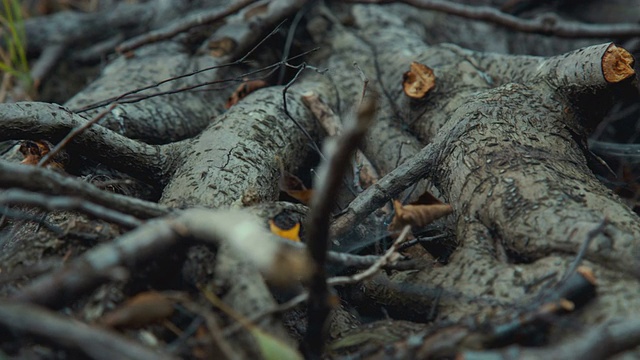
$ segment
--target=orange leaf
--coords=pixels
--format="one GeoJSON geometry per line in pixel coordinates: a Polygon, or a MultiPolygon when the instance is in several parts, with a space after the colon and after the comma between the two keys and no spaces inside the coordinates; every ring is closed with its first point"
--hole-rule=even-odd
{"type": "Polygon", "coordinates": [[[443,217],[453,212],[451,205],[447,204],[414,205],[402,205],[399,201],[395,200],[393,202],[395,213],[396,213],[389,226],[389,230],[398,230],[407,225],[419,227],[423,227],[442,217],[443,217]]]}
{"type": "Polygon", "coordinates": [[[251,80],[247,81],[238,86],[238,87],[229,98],[224,108],[228,109],[237,103],[252,92],[256,90],[267,86],[267,83],[263,80],[251,80]]]}
{"type": "MultiPolygon", "coordinates": [[[[31,141],[27,140],[21,142],[19,150],[25,157],[21,163],[28,165],[37,165],[42,158],[49,153],[54,146],[49,142],[45,140],[31,141]]],[[[66,159],[66,155],[62,152],[55,155],[52,160],[48,162],[47,167],[59,170],[64,170],[64,163],[66,159]]]]}
{"type": "Polygon", "coordinates": [[[421,99],[425,97],[429,91],[435,87],[435,76],[433,70],[425,65],[417,62],[412,62],[410,66],[410,71],[403,74],[403,89],[405,94],[411,98],[416,99],[421,99]]]}
{"type": "Polygon", "coordinates": [[[104,315],[100,321],[104,326],[113,327],[137,328],[166,319],[173,314],[176,299],[171,299],[167,296],[161,293],[152,291],[141,293],[130,299],[114,310],[104,315]]]}
{"type": "Polygon", "coordinates": [[[291,228],[287,229],[280,228],[273,219],[270,219],[269,222],[271,232],[279,236],[296,242],[300,242],[299,234],[300,232],[300,227],[301,227],[300,223],[295,223],[291,228]]]}
{"type": "Polygon", "coordinates": [[[309,204],[313,195],[313,189],[307,189],[306,187],[300,179],[294,175],[287,172],[281,167],[281,175],[279,181],[279,187],[281,191],[286,192],[290,196],[294,198],[307,206],[309,204]]]}

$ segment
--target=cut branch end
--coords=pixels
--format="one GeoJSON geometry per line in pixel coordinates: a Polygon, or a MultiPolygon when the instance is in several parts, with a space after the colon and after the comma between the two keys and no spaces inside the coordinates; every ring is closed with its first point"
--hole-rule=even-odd
{"type": "Polygon", "coordinates": [[[634,60],[633,56],[626,50],[624,48],[618,47],[613,44],[611,44],[603,56],[602,63],[602,68],[605,78],[608,83],[617,83],[630,77],[636,74],[633,68],[634,60]]]}

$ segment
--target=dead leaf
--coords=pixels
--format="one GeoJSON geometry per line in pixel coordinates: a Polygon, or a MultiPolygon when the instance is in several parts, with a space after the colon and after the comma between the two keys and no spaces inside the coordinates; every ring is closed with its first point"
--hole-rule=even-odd
{"type": "Polygon", "coordinates": [[[229,98],[225,104],[225,108],[228,109],[237,103],[245,97],[251,93],[256,90],[267,86],[267,83],[263,80],[249,80],[244,82],[240,85],[238,87],[229,98]]]}
{"type": "Polygon", "coordinates": [[[301,224],[300,223],[296,223],[289,228],[282,228],[276,224],[275,219],[270,219],[269,222],[271,232],[279,236],[296,242],[300,242],[300,238],[299,236],[301,224]]]}
{"type": "MultiPolygon", "coordinates": [[[[43,140],[33,141],[27,140],[20,143],[19,151],[26,157],[20,162],[23,164],[36,166],[43,157],[49,153],[54,146],[49,141],[43,140]]],[[[64,152],[60,152],[48,162],[47,167],[50,168],[63,171],[66,160],[66,155],[64,152]]]]}
{"type": "Polygon", "coordinates": [[[153,291],[141,293],[130,299],[114,310],[106,314],[101,318],[100,323],[106,326],[116,328],[139,328],[165,319],[172,315],[174,311],[174,306],[177,301],[176,298],[166,296],[165,294],[153,291]]]}
{"type": "Polygon", "coordinates": [[[410,71],[403,74],[403,85],[404,93],[411,98],[416,99],[421,99],[425,97],[429,91],[435,87],[435,76],[433,70],[425,65],[417,62],[412,62],[410,66],[410,71]]]}
{"type": "Polygon", "coordinates": [[[308,206],[310,202],[313,195],[313,189],[307,189],[301,180],[296,176],[286,171],[281,164],[281,169],[280,173],[279,186],[280,190],[304,204],[308,206]]]}
{"type": "Polygon", "coordinates": [[[393,202],[395,213],[395,215],[389,227],[390,231],[398,230],[407,225],[419,227],[423,227],[442,217],[443,217],[453,212],[451,205],[447,204],[412,205],[402,205],[400,201],[394,200],[393,202]]]}
{"type": "Polygon", "coordinates": [[[213,57],[221,57],[229,54],[237,47],[237,43],[233,39],[229,37],[222,37],[224,38],[209,41],[208,46],[210,53],[213,57]]]}

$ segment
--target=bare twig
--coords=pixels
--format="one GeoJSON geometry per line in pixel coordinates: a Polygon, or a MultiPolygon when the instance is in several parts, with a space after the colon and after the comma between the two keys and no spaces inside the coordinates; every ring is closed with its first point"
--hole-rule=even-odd
{"type": "Polygon", "coordinates": [[[0,214],[2,214],[2,220],[7,217],[19,220],[25,220],[33,222],[45,228],[53,233],[58,236],[65,234],[65,230],[60,227],[50,223],[42,216],[35,216],[31,214],[16,210],[5,207],[0,207],[0,214]]]}
{"type": "MultiPolygon", "coordinates": [[[[283,101],[283,110],[285,114],[298,128],[305,135],[309,141],[311,146],[315,152],[319,155],[321,159],[325,159],[324,155],[317,145],[314,139],[304,127],[292,116],[288,110],[287,101],[286,97],[288,89],[293,85],[303,71],[309,66],[305,62],[297,67],[298,70],[292,80],[288,84],[284,86],[282,93],[283,101]]],[[[312,67],[310,68],[314,69],[320,73],[327,71],[327,69],[323,70],[319,70],[312,67]]]]}
{"type": "Polygon", "coordinates": [[[184,244],[186,239],[217,246],[224,242],[228,242],[248,259],[269,278],[285,282],[297,281],[309,273],[309,261],[297,247],[289,246],[291,242],[269,234],[255,217],[236,211],[216,211],[201,209],[189,209],[173,216],[151,220],[109,243],[102,244],[88,251],[59,270],[41,277],[22,289],[14,298],[49,306],[57,307],[75,299],[76,295],[90,290],[112,278],[112,270],[125,266],[139,265],[173,248],[184,244]],[[255,246],[257,238],[267,238],[272,241],[259,241],[260,246],[255,246]]]}
{"type": "MultiPolygon", "coordinates": [[[[74,112],[79,113],[85,112],[103,106],[105,106],[113,102],[128,103],[124,99],[143,91],[155,88],[167,83],[189,77],[205,72],[240,64],[244,62],[249,56],[267,40],[277,33],[280,29],[283,23],[280,23],[268,34],[264,37],[252,48],[237,60],[230,62],[211,66],[183,74],[163,80],[153,84],[127,91],[118,96],[110,98],[91,104],[85,106],[79,109],[74,109],[74,112]]],[[[241,78],[257,72],[251,72],[251,73],[239,75],[241,78]]],[[[148,97],[158,96],[158,94],[153,94],[148,97]]],[[[296,57],[292,57],[290,60],[296,57]]]]}
{"type": "MultiPolygon", "coordinates": [[[[333,286],[346,285],[360,282],[372,276],[381,269],[395,261],[399,254],[397,253],[399,245],[403,243],[410,230],[410,226],[406,226],[403,230],[401,234],[382,257],[376,257],[376,261],[369,266],[366,270],[352,276],[338,276],[327,279],[327,284],[333,286]]],[[[282,312],[287,311],[308,300],[309,298],[309,292],[305,291],[286,302],[281,304],[274,308],[255,315],[248,319],[250,322],[254,323],[269,315],[282,312]]],[[[238,330],[242,328],[242,324],[234,324],[224,329],[225,336],[230,336],[238,330]]]]}
{"type": "MultiPolygon", "coordinates": [[[[303,292],[294,297],[287,301],[273,308],[254,315],[246,319],[250,323],[256,323],[267,316],[275,314],[284,312],[292,309],[309,299],[308,298],[309,294],[307,291],[303,291],[303,292]]],[[[230,336],[243,328],[244,324],[237,322],[222,330],[225,336],[230,336]]]]}
{"type": "Polygon", "coordinates": [[[159,204],[101,190],[90,184],[74,178],[57,173],[52,170],[0,161],[0,187],[13,187],[56,195],[65,195],[81,197],[89,202],[101,205],[138,218],[147,219],[169,214],[172,210],[159,204]]]}
{"type": "Polygon", "coordinates": [[[113,332],[95,327],[46,310],[34,305],[20,303],[3,299],[0,302],[0,324],[2,328],[9,329],[8,333],[27,334],[48,339],[72,349],[80,350],[88,357],[94,359],[174,359],[174,357],[154,351],[113,332]]]}
{"type": "Polygon", "coordinates": [[[428,242],[444,238],[445,238],[449,235],[442,233],[444,234],[441,234],[429,237],[420,237],[407,241],[402,244],[401,245],[398,250],[402,251],[417,244],[423,243],[424,242],[428,242]]]}
{"type": "MultiPolygon", "coordinates": [[[[290,52],[293,39],[299,23],[305,15],[311,8],[311,5],[315,2],[309,1],[297,12],[289,28],[283,51],[282,58],[283,61],[288,57],[290,52]]],[[[286,68],[283,64],[280,68],[277,85],[281,85],[284,79],[286,68]]]]}
{"type": "MultiPolygon", "coordinates": [[[[259,69],[248,72],[232,78],[215,80],[182,87],[180,88],[149,94],[141,94],[137,97],[131,97],[131,96],[148,89],[154,88],[166,83],[182,78],[194,75],[209,70],[226,67],[242,63],[242,59],[234,62],[210,67],[164,80],[158,83],[129,91],[116,97],[110,98],[73,111],[77,113],[81,113],[104,106],[116,101],[120,104],[125,104],[134,103],[160,96],[169,95],[201,88],[212,85],[230,83],[244,82],[250,80],[266,78],[275,72],[281,65],[286,63],[281,61],[259,69]],[[265,74],[255,78],[250,77],[261,73],[265,74]]],[[[297,55],[291,57],[286,61],[290,61],[304,56],[317,50],[317,48],[315,48],[297,55]]]]}
{"type": "Polygon", "coordinates": [[[549,14],[533,19],[524,19],[508,14],[489,6],[478,6],[466,5],[444,0],[347,0],[347,2],[376,4],[399,3],[404,3],[419,8],[437,11],[470,19],[489,22],[504,26],[521,32],[545,34],[568,38],[610,38],[635,37],[640,35],[640,24],[625,23],[621,24],[592,24],[573,22],[564,20],[553,14],[549,14]]]}
{"type": "Polygon", "coordinates": [[[358,222],[363,220],[371,213],[411,185],[425,177],[429,173],[439,154],[439,146],[446,146],[445,144],[433,143],[426,146],[419,152],[375,183],[360,194],[350,203],[343,215],[336,219],[331,227],[331,235],[338,237],[346,233],[358,222]]]}
{"type": "Polygon", "coordinates": [[[573,274],[581,263],[591,243],[599,234],[604,233],[606,227],[609,222],[606,216],[598,225],[587,233],[586,237],[577,253],[577,254],[571,265],[567,270],[564,276],[565,280],[573,274]]]}
{"type": "Polygon", "coordinates": [[[121,53],[125,53],[136,49],[144,45],[169,39],[192,28],[212,23],[221,20],[227,16],[239,11],[257,0],[242,0],[240,1],[232,2],[230,6],[222,10],[216,9],[208,13],[202,14],[197,14],[166,28],[150,32],[127,41],[118,47],[117,51],[121,53]]]}
{"type": "Polygon", "coordinates": [[[314,272],[311,277],[308,313],[308,323],[304,346],[308,356],[319,357],[324,345],[324,324],[330,311],[329,298],[329,293],[324,266],[326,262],[329,237],[329,219],[333,202],[349,163],[352,154],[358,146],[375,114],[375,103],[371,98],[361,105],[352,128],[345,129],[345,133],[338,138],[335,151],[328,162],[325,174],[321,179],[312,199],[309,217],[308,234],[307,242],[309,254],[314,264],[314,272]]]}
{"type": "Polygon", "coordinates": [[[114,103],[106,109],[102,111],[89,121],[75,128],[66,135],[57,145],[38,162],[37,166],[44,167],[57,154],[76,136],[84,131],[91,126],[99,121],[116,107],[119,103],[114,103]]]}
{"type": "Polygon", "coordinates": [[[630,144],[614,143],[606,142],[590,139],[589,142],[589,149],[594,152],[603,155],[614,156],[622,158],[626,161],[632,164],[640,163],[640,144],[630,144]]]}
{"type": "Polygon", "coordinates": [[[95,217],[103,219],[107,221],[113,222],[128,228],[134,228],[142,224],[142,221],[130,215],[119,212],[100,205],[95,204],[79,197],[61,196],[48,196],[38,193],[26,191],[18,189],[11,189],[0,193],[0,204],[16,204],[33,205],[45,208],[49,210],[80,210],[95,217]]]}
{"type": "Polygon", "coordinates": [[[333,286],[351,284],[360,282],[374,275],[387,264],[396,261],[400,255],[398,252],[398,248],[406,239],[411,230],[411,226],[406,224],[401,233],[391,246],[379,260],[370,267],[364,271],[350,276],[344,276],[334,277],[328,280],[327,281],[328,285],[333,286]]]}
{"type": "MultiPolygon", "coordinates": [[[[79,133],[67,146],[68,152],[86,153],[90,152],[93,159],[113,168],[126,173],[133,177],[158,186],[159,182],[166,181],[165,176],[170,161],[169,154],[178,144],[168,144],[161,146],[148,144],[134,140],[101,126],[92,126],[79,133]]],[[[17,139],[25,139],[38,140],[45,139],[56,142],[73,129],[81,127],[87,123],[87,119],[64,108],[54,104],[36,102],[0,104],[0,111],[3,115],[3,126],[0,135],[0,140],[17,139]]]]}

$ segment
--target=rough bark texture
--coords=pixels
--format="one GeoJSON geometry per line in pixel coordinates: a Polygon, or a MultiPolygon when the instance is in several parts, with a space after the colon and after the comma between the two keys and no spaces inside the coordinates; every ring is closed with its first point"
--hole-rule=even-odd
{"type": "MultiPolygon", "coordinates": [[[[0,165],[1,212],[0,227],[0,294],[13,300],[0,300],[0,330],[13,335],[25,332],[61,347],[97,358],[103,356],[83,336],[55,336],[56,329],[82,330],[67,319],[31,304],[17,305],[15,299],[63,310],[81,321],[91,322],[126,298],[146,290],[188,292],[169,322],[183,334],[178,336],[152,324],[145,328],[150,340],[141,345],[108,330],[92,329],[104,345],[122,341],[122,351],[152,356],[154,349],[168,358],[266,358],[264,338],[257,337],[252,324],[279,341],[277,348],[306,349],[304,305],[274,316],[275,307],[302,291],[306,284],[295,281],[283,290],[263,278],[270,271],[314,271],[310,264],[298,264],[277,251],[267,270],[254,260],[271,238],[252,231],[256,246],[234,247],[236,239],[248,236],[240,221],[217,215],[233,207],[254,214],[260,227],[269,228],[268,222],[301,223],[304,240],[306,207],[276,202],[286,197],[279,186],[280,166],[311,184],[316,181],[317,151],[325,136],[302,96],[313,91],[345,123],[351,120],[365,93],[377,92],[377,119],[369,128],[361,149],[382,177],[362,193],[344,191],[329,204],[349,204],[334,211],[330,234],[334,249],[383,253],[390,215],[381,210],[390,199],[414,200],[427,189],[453,207],[455,213],[425,229],[441,238],[405,254],[414,261],[412,270],[385,270],[361,282],[339,287],[341,302],[330,315],[324,353],[304,353],[307,357],[404,358],[454,357],[468,358],[549,357],[578,353],[600,358],[625,351],[632,357],[640,335],[640,219],[602,180],[598,160],[589,150],[587,138],[618,98],[638,102],[630,54],[608,40],[568,39],[516,32],[501,26],[398,4],[363,4],[265,0],[231,11],[234,2],[176,2],[120,3],[114,13],[59,13],[26,22],[30,48],[35,54],[54,44],[64,44],[70,53],[86,51],[84,44],[121,36],[141,46],[125,55],[113,54],[98,78],[62,106],[40,102],[0,104],[0,140],[7,141],[0,165]],[[114,100],[120,103],[104,119],[70,141],[64,148],[71,159],[65,174],[19,165],[18,146],[10,140],[59,141],[71,130],[89,121],[114,100]],[[437,86],[422,100],[409,99],[402,90],[403,75],[415,61],[434,69],[437,86]],[[226,111],[223,107],[232,90],[246,78],[264,78],[269,86],[253,92],[226,111]],[[200,24],[188,32],[145,44],[147,31],[166,34],[188,21],[200,24]],[[30,316],[28,324],[41,321],[51,327],[38,332],[17,325],[11,309],[30,316]],[[22,196],[66,211],[46,212],[13,203],[22,196]],[[234,13],[204,26],[196,18],[226,12],[234,13]],[[596,295],[583,288],[564,294],[577,277],[590,291],[595,277],[596,295]],[[93,204],[110,209],[108,217],[87,211],[93,204]],[[87,27],[88,22],[110,24],[109,33],[87,27]],[[596,349],[601,334],[612,337],[609,346],[596,349]],[[212,294],[231,307],[231,312],[211,303],[212,294]],[[267,35],[284,19],[290,19],[280,31],[267,35]],[[302,59],[285,60],[317,47],[302,59]],[[289,68],[279,80],[279,67],[289,68]],[[534,350],[516,344],[542,346],[534,350]],[[114,179],[124,185],[107,185],[114,179]]],[[[351,275],[359,260],[329,253],[329,274],[351,275]]],[[[0,348],[9,355],[32,354],[33,342],[11,343],[7,335],[0,343],[0,348]]],[[[514,13],[535,14],[538,8],[527,0],[504,5],[514,13]]],[[[571,1],[554,8],[561,20],[571,15],[571,1]]],[[[614,147],[593,140],[593,150],[614,147]]],[[[590,19],[584,8],[573,19],[590,19]]],[[[626,148],[615,151],[633,157],[633,151],[626,148]]]]}

